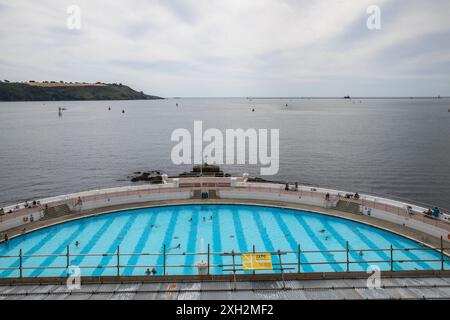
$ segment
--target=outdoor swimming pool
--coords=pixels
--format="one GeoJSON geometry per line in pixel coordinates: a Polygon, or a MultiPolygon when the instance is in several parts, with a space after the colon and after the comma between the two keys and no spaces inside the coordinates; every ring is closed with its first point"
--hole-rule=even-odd
{"type": "MultiPolygon", "coordinates": [[[[371,265],[376,265],[383,270],[391,269],[391,245],[396,249],[408,248],[410,250],[393,250],[393,270],[425,270],[441,268],[441,255],[439,251],[424,250],[425,246],[395,234],[352,221],[304,211],[268,207],[237,205],[182,205],[123,211],[82,219],[46,228],[13,239],[0,245],[0,268],[9,268],[0,270],[0,277],[19,277],[21,261],[23,277],[67,276],[67,266],[80,267],[82,276],[129,275],[144,275],[148,267],[155,266],[158,275],[164,274],[164,266],[167,274],[198,274],[195,264],[201,260],[207,261],[207,256],[197,256],[183,253],[206,252],[210,243],[210,253],[252,252],[254,247],[257,252],[289,251],[281,256],[285,272],[298,272],[298,249],[300,244],[301,272],[347,271],[347,240],[350,250],[348,257],[350,271],[366,270],[371,265]],[[164,252],[164,244],[166,248],[166,256],[157,254],[164,252]],[[387,249],[374,251],[363,251],[368,249],[387,249]],[[23,254],[22,260],[18,256],[21,249],[23,254]],[[367,263],[363,261],[376,261],[376,263],[367,263]],[[119,247],[121,255],[116,255],[119,247]],[[316,252],[331,250],[335,252],[316,252]]],[[[210,254],[210,274],[230,274],[231,270],[232,259],[231,255],[210,254]]],[[[278,268],[279,256],[273,255],[274,268],[278,268]]],[[[241,264],[241,256],[235,256],[236,263],[241,264]]],[[[449,259],[445,257],[445,268],[449,268],[449,259]]]]}

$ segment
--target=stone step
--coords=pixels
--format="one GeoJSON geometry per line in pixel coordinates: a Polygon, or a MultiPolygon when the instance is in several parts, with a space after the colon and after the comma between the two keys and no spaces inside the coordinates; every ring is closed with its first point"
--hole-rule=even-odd
{"type": "Polygon", "coordinates": [[[355,214],[359,214],[360,212],[360,205],[357,203],[349,201],[341,200],[339,200],[335,208],[336,210],[340,211],[347,212],[355,214]]]}
{"type": "Polygon", "coordinates": [[[47,220],[60,217],[71,213],[71,211],[67,204],[64,204],[53,207],[50,207],[44,210],[44,217],[40,220],[47,220]]]}
{"type": "Polygon", "coordinates": [[[216,190],[211,189],[208,193],[209,193],[209,198],[212,199],[216,199],[218,198],[216,190]]]}

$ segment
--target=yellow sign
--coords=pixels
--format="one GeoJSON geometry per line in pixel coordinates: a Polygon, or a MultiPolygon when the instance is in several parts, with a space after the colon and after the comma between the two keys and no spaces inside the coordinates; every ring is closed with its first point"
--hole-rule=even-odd
{"type": "Polygon", "coordinates": [[[243,269],[246,270],[272,270],[273,268],[272,262],[272,258],[271,254],[267,253],[248,253],[246,254],[242,254],[242,259],[243,269]]]}

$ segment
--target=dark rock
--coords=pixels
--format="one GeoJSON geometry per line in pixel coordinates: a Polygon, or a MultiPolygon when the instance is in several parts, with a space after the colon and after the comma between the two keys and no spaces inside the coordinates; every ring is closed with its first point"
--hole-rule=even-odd
{"type": "Polygon", "coordinates": [[[143,172],[141,175],[139,172],[139,175],[131,178],[132,183],[133,182],[137,182],[142,181],[154,183],[162,183],[163,180],[162,179],[161,172],[159,171],[152,171],[148,172],[143,172]]]}

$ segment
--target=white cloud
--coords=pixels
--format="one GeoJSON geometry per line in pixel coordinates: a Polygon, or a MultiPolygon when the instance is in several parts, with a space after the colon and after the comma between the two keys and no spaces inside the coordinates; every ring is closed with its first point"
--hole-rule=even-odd
{"type": "MultiPolygon", "coordinates": [[[[398,95],[407,94],[408,88],[403,85],[403,79],[433,78],[434,71],[432,59],[437,56],[440,64],[447,64],[449,48],[443,44],[432,51],[416,49],[406,60],[391,59],[385,53],[395,51],[396,47],[412,41],[439,34],[448,39],[450,31],[450,20],[445,17],[450,8],[448,1],[438,0],[431,5],[419,0],[411,0],[402,5],[386,0],[376,1],[382,11],[382,31],[366,31],[366,8],[375,3],[364,0],[317,1],[297,0],[183,0],[135,0],[123,2],[105,1],[71,0],[12,1],[0,0],[0,75],[13,80],[54,80],[123,82],[151,93],[170,96],[298,95],[339,95],[349,93],[372,95],[369,81],[389,81],[385,92],[392,92],[392,84],[398,82],[398,95]],[[82,30],[72,32],[66,28],[66,8],[72,4],[80,5],[82,12],[82,30]],[[329,82],[340,81],[335,91],[330,89],[329,82]],[[348,83],[348,92],[341,92],[343,85],[348,83]]],[[[430,86],[442,81],[441,73],[430,86]]],[[[413,94],[418,88],[411,88],[413,94]]]]}

